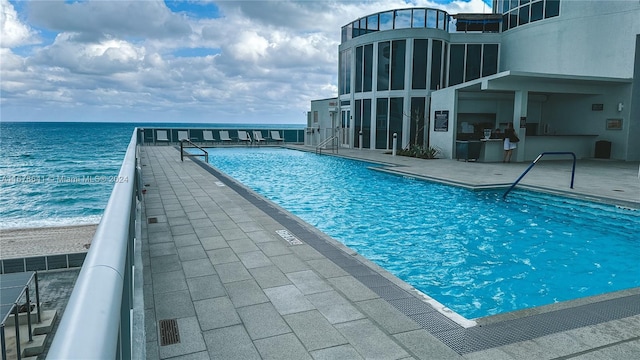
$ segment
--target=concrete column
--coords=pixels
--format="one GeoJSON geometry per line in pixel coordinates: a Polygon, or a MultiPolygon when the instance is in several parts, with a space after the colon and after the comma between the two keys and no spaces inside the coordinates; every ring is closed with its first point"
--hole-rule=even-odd
{"type": "Polygon", "coordinates": [[[524,150],[526,142],[525,136],[526,130],[525,128],[520,129],[521,123],[521,117],[526,119],[528,108],[527,110],[528,98],[528,91],[524,90],[516,90],[514,98],[514,104],[513,125],[516,133],[520,139],[520,141],[517,145],[515,160],[518,162],[523,162],[524,160],[525,151],[524,150]]]}

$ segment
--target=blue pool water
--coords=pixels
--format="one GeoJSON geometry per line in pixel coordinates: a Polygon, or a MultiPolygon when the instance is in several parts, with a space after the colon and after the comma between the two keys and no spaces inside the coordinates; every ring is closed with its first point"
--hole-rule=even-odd
{"type": "Polygon", "coordinates": [[[283,149],[217,149],[210,150],[210,163],[222,171],[383,267],[403,280],[467,318],[474,318],[634,287],[640,286],[640,240],[638,236],[640,213],[611,206],[515,190],[506,201],[502,199],[502,192],[469,190],[387,174],[369,169],[373,164],[283,149]]]}

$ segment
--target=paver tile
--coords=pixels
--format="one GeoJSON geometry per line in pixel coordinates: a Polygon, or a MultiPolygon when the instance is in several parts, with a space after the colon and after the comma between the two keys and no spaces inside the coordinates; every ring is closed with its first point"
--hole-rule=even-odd
{"type": "Polygon", "coordinates": [[[264,289],[265,293],[279,313],[283,315],[299,312],[315,309],[312,303],[308,301],[302,293],[293,285],[286,285],[284,286],[264,289]]]}
{"type": "Polygon", "coordinates": [[[194,305],[200,326],[203,331],[240,324],[241,321],[232,303],[228,297],[223,296],[223,297],[194,301],[194,305]]]}
{"type": "Polygon", "coordinates": [[[312,359],[311,357],[294,334],[289,333],[268,338],[257,340],[254,343],[263,359],[267,360],[270,359],[294,359],[299,360],[308,359],[312,359]]]}
{"type": "Polygon", "coordinates": [[[196,277],[215,274],[215,271],[211,262],[208,258],[186,261],[182,263],[184,273],[187,278],[196,277]]]}
{"type": "Polygon", "coordinates": [[[346,339],[325,319],[321,313],[316,310],[301,312],[284,316],[284,318],[296,335],[302,342],[309,351],[341,345],[347,343],[346,339]]]}
{"type": "Polygon", "coordinates": [[[269,266],[273,264],[265,254],[261,251],[252,251],[250,252],[245,252],[237,254],[240,259],[240,261],[244,264],[247,269],[269,266]]]}
{"type": "Polygon", "coordinates": [[[291,332],[291,330],[280,314],[279,314],[271,303],[264,303],[260,304],[248,306],[237,309],[237,311],[248,333],[253,340],[270,337],[291,332]]]}
{"type": "Polygon", "coordinates": [[[243,326],[237,325],[228,327],[216,329],[204,332],[203,334],[211,359],[240,360],[261,360],[260,355],[243,326]]]}
{"type": "Polygon", "coordinates": [[[335,326],[356,350],[366,358],[393,359],[397,359],[410,356],[406,351],[395,343],[389,336],[384,333],[368,319],[364,319],[335,325],[335,326]]]}
{"type": "Polygon", "coordinates": [[[187,278],[187,282],[191,296],[195,300],[202,300],[202,299],[218,297],[227,295],[225,289],[217,275],[211,275],[209,276],[203,276],[199,277],[187,278]]]}
{"type": "Polygon", "coordinates": [[[286,275],[301,292],[306,295],[315,293],[329,291],[334,289],[329,285],[322,279],[312,270],[305,270],[303,271],[289,273],[286,275]]]}
{"type": "Polygon", "coordinates": [[[258,285],[255,280],[251,279],[248,280],[238,281],[225,284],[225,287],[235,307],[237,308],[245,306],[268,302],[269,300],[262,290],[258,285]]]}
{"type": "Polygon", "coordinates": [[[259,285],[263,289],[285,285],[291,284],[291,282],[281,270],[277,267],[273,265],[274,266],[269,266],[257,268],[248,269],[248,270],[259,285]]]}
{"type": "Polygon", "coordinates": [[[251,275],[243,265],[241,262],[235,262],[229,263],[215,265],[214,267],[219,277],[223,284],[236,281],[248,280],[252,278],[251,275]]]}

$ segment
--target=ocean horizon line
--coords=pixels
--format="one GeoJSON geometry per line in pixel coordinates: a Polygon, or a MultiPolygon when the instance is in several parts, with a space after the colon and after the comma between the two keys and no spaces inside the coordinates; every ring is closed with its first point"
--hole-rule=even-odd
{"type": "Polygon", "coordinates": [[[120,125],[132,125],[136,127],[185,127],[198,128],[213,127],[218,128],[223,127],[236,129],[247,128],[269,128],[304,129],[307,124],[303,123],[253,123],[235,122],[231,123],[221,122],[142,122],[120,121],[59,121],[53,120],[49,121],[43,120],[32,121],[26,120],[2,120],[0,123],[11,124],[98,124],[103,125],[107,124],[120,125]]]}

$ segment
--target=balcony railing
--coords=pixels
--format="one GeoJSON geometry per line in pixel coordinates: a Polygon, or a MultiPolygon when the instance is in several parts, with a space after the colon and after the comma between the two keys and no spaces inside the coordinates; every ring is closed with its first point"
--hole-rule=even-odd
{"type": "Polygon", "coordinates": [[[142,294],[141,258],[134,256],[134,246],[140,243],[140,170],[137,153],[137,140],[138,128],[133,134],[112,192],[69,300],[46,359],[127,359],[144,357],[144,346],[137,346],[134,350],[131,344],[139,342],[134,337],[145,335],[132,333],[132,322],[138,328],[145,318],[138,312],[143,311],[144,306],[134,306],[134,301],[139,304],[142,294]],[[138,285],[134,288],[134,276],[138,285]],[[134,275],[134,262],[136,271],[134,275]]]}

